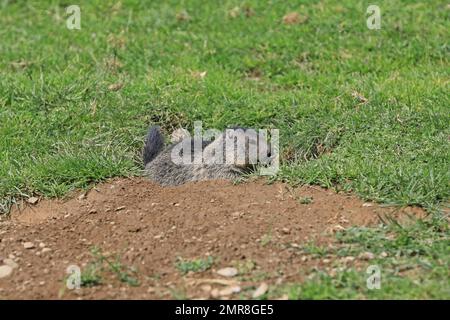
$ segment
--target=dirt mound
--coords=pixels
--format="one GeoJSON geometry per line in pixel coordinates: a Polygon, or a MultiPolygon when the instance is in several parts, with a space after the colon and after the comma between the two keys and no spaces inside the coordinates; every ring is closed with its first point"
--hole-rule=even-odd
{"type": "MultiPolygon", "coordinates": [[[[260,181],[237,184],[221,181],[192,183],[181,186],[164,188],[142,179],[118,179],[99,185],[87,194],[78,195],[68,200],[44,200],[35,205],[26,205],[13,209],[10,219],[0,223],[0,262],[11,267],[13,273],[0,279],[0,298],[170,298],[179,297],[194,298],[251,296],[251,291],[263,280],[268,283],[281,283],[301,280],[302,276],[298,271],[310,264],[297,248],[310,241],[323,244],[332,243],[332,232],[355,225],[371,225],[379,222],[379,215],[391,214],[394,209],[363,202],[356,197],[310,186],[293,189],[281,183],[270,184],[260,181]],[[66,288],[67,269],[70,265],[81,267],[84,284],[95,286],[72,290],[66,288]],[[217,270],[226,267],[235,267],[240,275],[229,278],[218,275],[217,270]],[[233,286],[239,288],[240,294],[233,294],[233,286]],[[93,257],[92,250],[95,246],[98,252],[93,257]],[[223,288],[232,290],[224,293],[223,288]]],[[[417,215],[424,214],[420,209],[408,208],[402,210],[417,215]]]]}

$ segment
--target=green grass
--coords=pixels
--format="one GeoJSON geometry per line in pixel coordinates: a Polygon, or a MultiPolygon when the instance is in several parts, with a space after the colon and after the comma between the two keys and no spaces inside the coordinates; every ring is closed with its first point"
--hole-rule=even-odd
{"type": "Polygon", "coordinates": [[[301,204],[309,204],[313,203],[313,198],[311,197],[301,197],[297,199],[296,200],[301,204]]]}
{"type": "Polygon", "coordinates": [[[68,30],[65,26],[65,5],[57,1],[3,1],[1,22],[0,71],[0,196],[5,212],[13,199],[32,194],[54,197],[112,176],[137,175],[141,169],[139,153],[147,126],[157,122],[168,132],[179,125],[191,127],[194,120],[202,120],[205,127],[223,128],[233,124],[280,129],[284,163],[279,178],[295,183],[311,183],[351,190],[368,199],[397,204],[415,204],[433,208],[449,197],[449,157],[449,11],[442,1],[411,2],[398,1],[378,1],[382,11],[382,29],[377,31],[366,29],[365,11],[369,2],[339,1],[300,1],[285,5],[252,1],[227,1],[221,5],[199,1],[180,1],[141,3],[137,1],[123,1],[121,6],[114,1],[80,1],[82,30],[68,30]],[[308,22],[297,25],[281,24],[282,15],[294,10],[309,16],[308,22]],[[125,86],[117,91],[109,91],[107,86],[121,82],[125,86]],[[355,91],[369,99],[364,105],[352,95],[355,91]],[[175,18],[183,9],[190,15],[188,21],[175,18]],[[233,19],[227,12],[237,6],[242,11],[233,19]],[[204,79],[197,79],[192,73],[208,71],[204,79]],[[249,75],[259,74],[259,81],[249,79],[249,75]],[[111,58],[120,62],[120,66],[111,65],[111,58]],[[246,17],[247,8],[251,8],[253,15],[246,17]]]}
{"type": "Polygon", "coordinates": [[[77,188],[84,188],[110,177],[140,175],[142,168],[139,154],[148,124],[160,124],[167,133],[180,126],[191,128],[194,120],[202,120],[205,128],[223,128],[233,125],[280,129],[282,167],[277,178],[292,184],[314,184],[355,192],[363,198],[389,204],[422,206],[435,213],[448,203],[450,186],[449,65],[450,10],[444,1],[379,0],[382,17],[381,31],[366,29],[366,11],[369,1],[293,1],[288,4],[253,0],[216,2],[186,1],[77,1],[81,8],[81,31],[66,29],[65,1],[0,1],[0,212],[7,212],[15,200],[32,195],[51,197],[62,196],[77,188]],[[282,17],[293,10],[309,17],[305,23],[290,25],[281,24],[282,17]],[[123,84],[119,90],[110,90],[110,85],[123,84]],[[207,75],[202,78],[197,75],[205,70],[207,75]],[[232,17],[229,13],[232,9],[238,16],[232,17]]]}
{"type": "Polygon", "coordinates": [[[433,221],[429,222],[420,221],[408,226],[403,226],[393,223],[376,228],[352,228],[342,232],[337,235],[340,245],[333,249],[324,248],[311,250],[309,246],[305,249],[319,259],[326,253],[333,261],[339,261],[340,257],[357,257],[362,253],[370,252],[375,255],[373,259],[360,266],[359,270],[354,265],[346,267],[341,263],[336,262],[333,268],[338,271],[333,274],[328,270],[319,269],[312,272],[312,276],[303,283],[290,285],[285,289],[290,299],[438,299],[450,299],[450,230],[447,223],[443,221],[433,221]],[[381,280],[379,289],[367,289],[366,281],[369,276],[366,272],[368,265],[375,265],[380,269],[381,280]]]}
{"type": "Polygon", "coordinates": [[[137,272],[135,268],[124,265],[118,256],[112,260],[111,257],[104,255],[100,249],[96,247],[91,248],[91,253],[93,260],[81,271],[81,286],[86,287],[91,287],[103,284],[104,273],[107,271],[111,273],[121,282],[133,287],[136,287],[140,285],[139,280],[134,276],[137,272]]]}
{"type": "Polygon", "coordinates": [[[176,262],[175,265],[176,269],[182,274],[186,274],[189,272],[202,272],[207,270],[211,268],[214,262],[214,260],[212,256],[208,256],[207,258],[203,259],[202,258],[189,260],[178,257],[176,262]]]}
{"type": "Polygon", "coordinates": [[[92,287],[97,286],[102,284],[102,278],[100,274],[102,268],[95,263],[90,263],[83,269],[81,273],[80,284],[83,287],[92,287]]]}

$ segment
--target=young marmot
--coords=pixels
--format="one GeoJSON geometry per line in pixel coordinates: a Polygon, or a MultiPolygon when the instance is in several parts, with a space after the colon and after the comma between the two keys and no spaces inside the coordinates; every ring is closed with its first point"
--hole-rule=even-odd
{"type": "Polygon", "coordinates": [[[233,180],[255,169],[257,164],[270,164],[270,145],[256,133],[254,129],[238,128],[228,129],[209,139],[194,137],[192,138],[186,130],[182,129],[177,130],[172,136],[172,144],[165,146],[164,139],[159,127],[153,125],[148,132],[143,152],[143,158],[145,169],[145,175],[151,180],[165,186],[182,184],[187,182],[194,181],[221,179],[233,180]]]}

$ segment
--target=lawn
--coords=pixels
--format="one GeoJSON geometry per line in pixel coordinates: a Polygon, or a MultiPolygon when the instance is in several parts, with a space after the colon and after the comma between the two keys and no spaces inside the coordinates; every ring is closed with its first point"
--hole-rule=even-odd
{"type": "MultiPolygon", "coordinates": [[[[81,30],[67,29],[65,8],[72,3],[56,1],[3,1],[0,6],[0,211],[5,213],[16,200],[28,196],[59,197],[77,188],[84,188],[110,177],[140,175],[142,168],[140,153],[148,124],[159,124],[167,134],[180,126],[192,128],[194,120],[202,120],[204,128],[223,128],[233,125],[280,129],[282,167],[276,178],[292,184],[314,184],[353,192],[365,199],[393,205],[417,205],[426,208],[434,218],[426,227],[414,227],[414,232],[441,241],[437,249],[420,250],[439,271],[424,275],[432,284],[415,297],[449,297],[448,273],[449,257],[448,225],[445,214],[448,204],[450,185],[450,101],[449,97],[450,7],[442,1],[376,1],[381,10],[381,30],[369,30],[366,25],[368,1],[290,1],[289,5],[271,1],[78,1],[81,11],[81,30]],[[283,23],[283,17],[293,10],[301,14],[296,24],[283,23]]],[[[320,297],[322,293],[294,288],[290,297],[306,297],[301,292],[313,292],[308,297],[320,297]]],[[[358,243],[365,248],[365,238],[358,243]]],[[[320,278],[325,287],[330,283],[320,278]]]]}

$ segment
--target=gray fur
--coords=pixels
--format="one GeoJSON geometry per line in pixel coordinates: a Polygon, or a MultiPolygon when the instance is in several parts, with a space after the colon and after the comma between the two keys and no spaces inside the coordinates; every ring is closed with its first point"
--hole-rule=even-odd
{"type": "Polygon", "coordinates": [[[144,166],[153,160],[160,152],[164,146],[164,138],[160,131],[160,128],[157,126],[150,127],[146,138],[143,152],[143,156],[144,166]]]}
{"type": "MultiPolygon", "coordinates": [[[[194,138],[189,137],[170,145],[164,149],[160,147],[161,138],[162,136],[158,127],[152,127],[149,132],[147,142],[144,149],[145,175],[151,180],[164,186],[177,185],[192,181],[213,180],[218,179],[233,180],[250,171],[254,166],[247,163],[235,164],[237,163],[209,164],[205,163],[197,164],[177,164],[172,161],[172,150],[181,143],[191,143],[192,148],[191,159],[195,157],[194,143],[194,138]],[[145,157],[146,154],[151,156],[145,157]],[[151,161],[146,161],[151,158],[151,161]]],[[[221,141],[225,137],[225,133],[221,133],[223,134],[212,141],[200,141],[202,147],[202,151],[207,151],[212,155],[221,141]]],[[[222,151],[224,156],[226,152],[224,147],[222,151]]]]}

